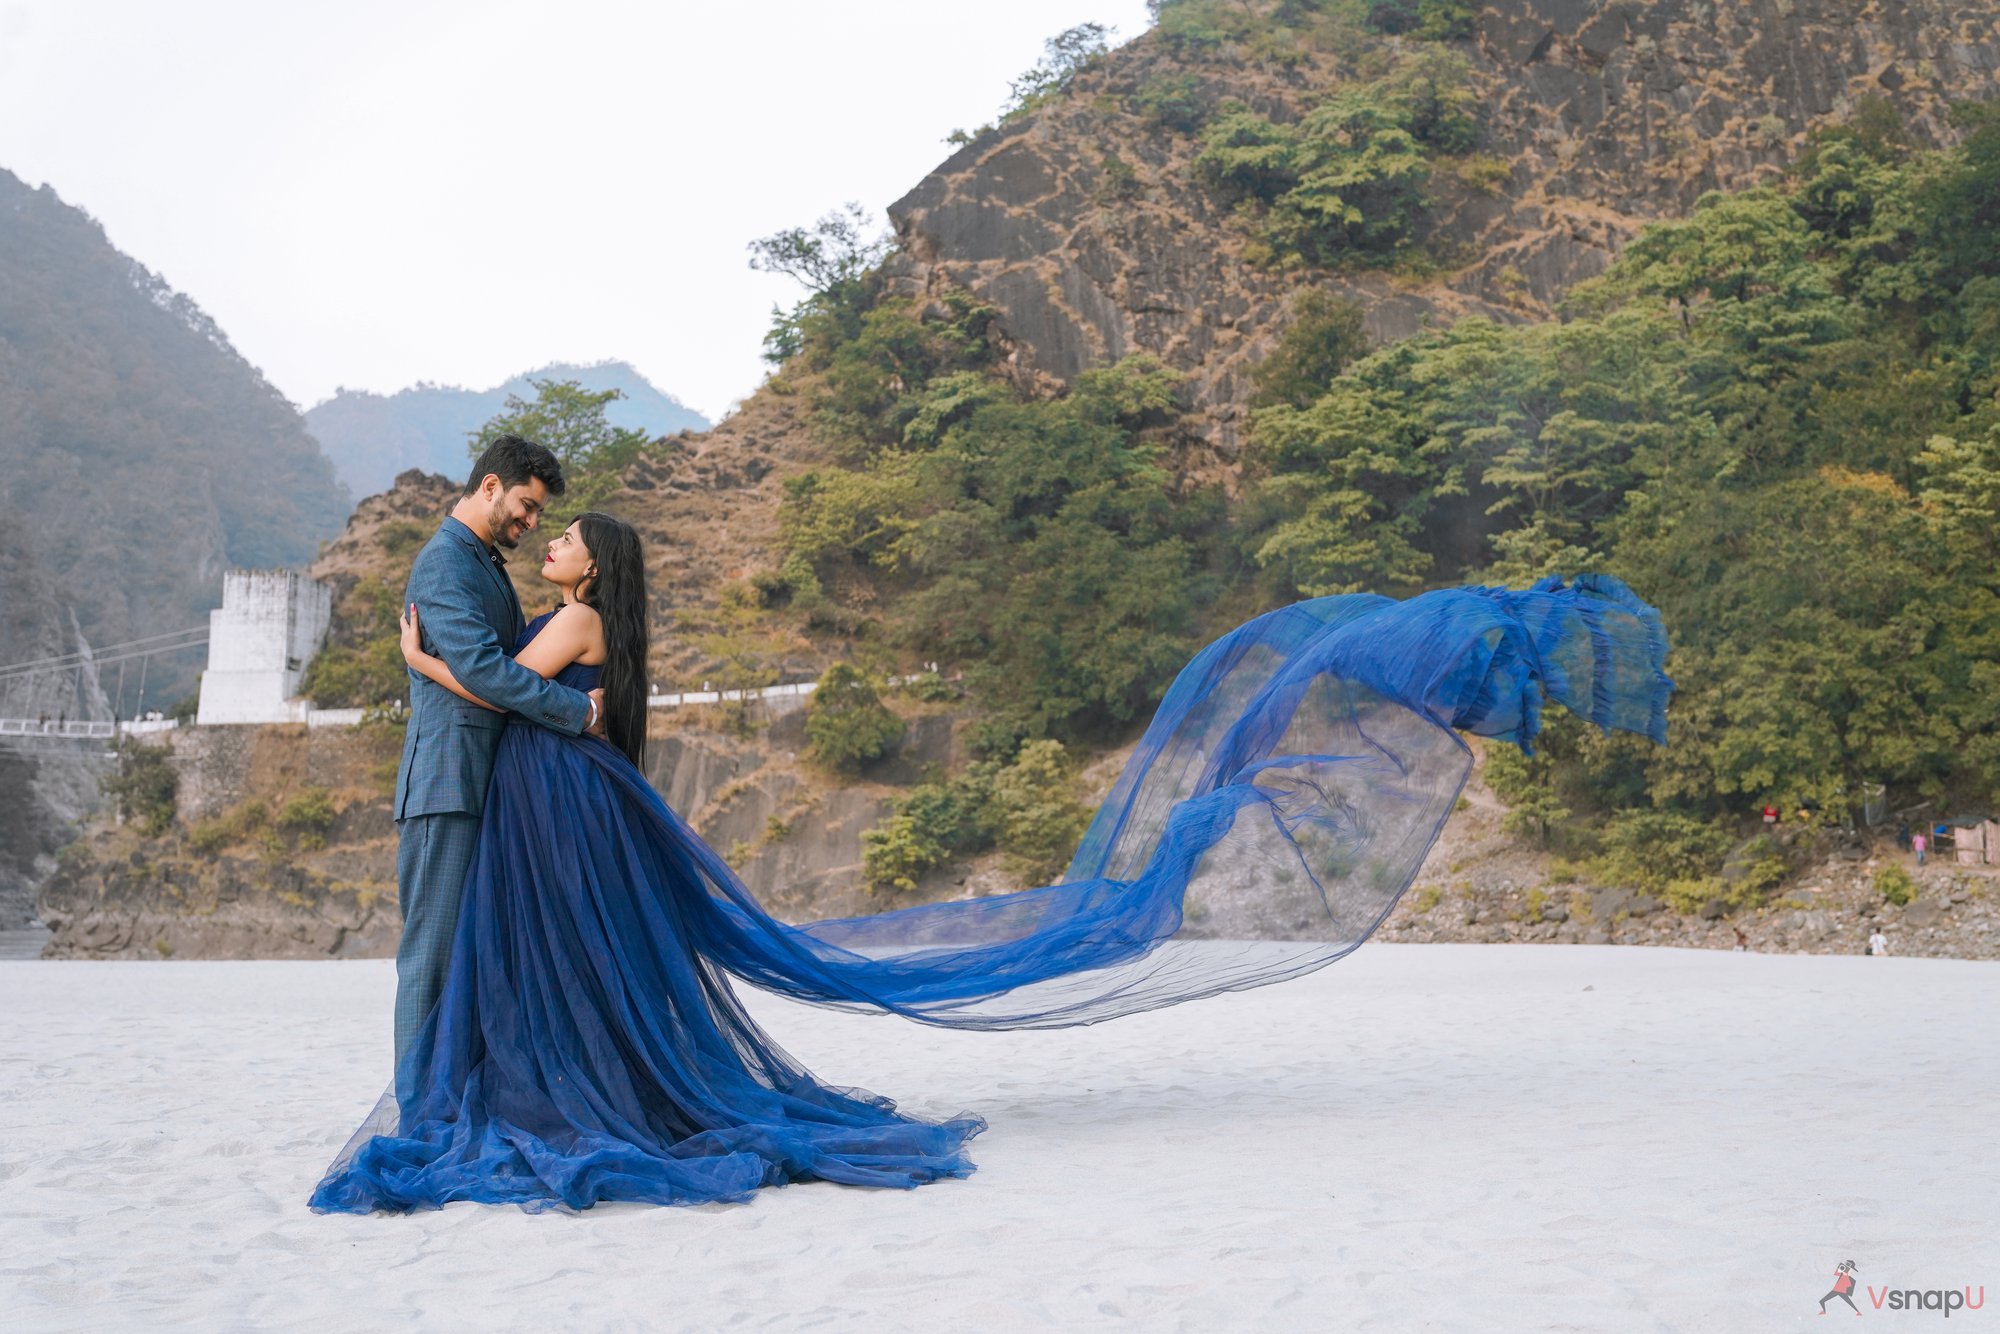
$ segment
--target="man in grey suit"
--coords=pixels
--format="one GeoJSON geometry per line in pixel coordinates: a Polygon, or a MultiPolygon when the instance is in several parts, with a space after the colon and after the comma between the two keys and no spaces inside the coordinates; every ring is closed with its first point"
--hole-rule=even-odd
{"type": "MultiPolygon", "coordinates": [[[[403,605],[416,604],[426,649],[445,660],[457,681],[483,700],[566,734],[601,733],[602,692],[581,692],[545,679],[508,656],[526,625],[499,548],[511,549],[537,525],[543,506],[566,489],[559,462],[550,450],[513,435],[496,438],[476,462],[461,498],[414,561],[403,605]]],[[[398,952],[395,1040],[399,1082],[402,1059],[441,991],[457,922],[462,885],[477,839],[479,820],[506,714],[480,708],[410,670],[411,705],[394,800],[399,839],[398,882],[404,925],[398,952]]]]}

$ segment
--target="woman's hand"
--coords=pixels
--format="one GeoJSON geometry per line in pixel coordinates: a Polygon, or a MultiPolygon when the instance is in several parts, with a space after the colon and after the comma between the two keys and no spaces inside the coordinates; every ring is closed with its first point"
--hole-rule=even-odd
{"type": "Polygon", "coordinates": [[[400,643],[402,653],[406,663],[414,667],[427,656],[422,649],[417,604],[409,603],[403,613],[400,622],[401,626],[400,643]]]}

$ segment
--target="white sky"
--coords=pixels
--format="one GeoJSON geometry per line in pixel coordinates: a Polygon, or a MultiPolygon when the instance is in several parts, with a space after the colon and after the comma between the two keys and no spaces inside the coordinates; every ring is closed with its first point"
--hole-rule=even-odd
{"type": "Polygon", "coordinates": [[[0,0],[0,166],[96,216],[113,242],[205,307],[249,360],[303,409],[344,387],[390,392],[422,379],[482,388],[552,360],[624,359],[692,407],[716,419],[761,380],[760,345],[771,305],[800,295],[789,280],[748,270],[746,243],[855,199],[878,214],[949,153],[944,135],[989,121],[1008,97],[1008,80],[1040,60],[1044,39],[1085,20],[1108,24],[1126,41],[1146,27],[1144,0],[864,0],[765,0],[759,3],[610,0],[0,0]]]}

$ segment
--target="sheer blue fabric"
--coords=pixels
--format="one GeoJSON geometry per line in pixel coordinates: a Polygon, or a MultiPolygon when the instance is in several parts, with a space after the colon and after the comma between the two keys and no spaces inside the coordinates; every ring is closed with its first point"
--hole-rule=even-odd
{"type": "MultiPolygon", "coordinates": [[[[311,1201],[320,1210],[405,1210],[467,1200],[577,1209],[605,1199],[672,1204],[743,1199],[759,1187],[806,1179],[903,1188],[972,1171],[964,1146],[985,1124],[969,1113],[936,1122],[906,1115],[883,1097],[821,1085],[753,1023],[732,991],[732,978],[805,1001],[963,1028],[1052,1027],[1088,1023],[1299,975],[1354,950],[1389,913],[1443,827],[1472,766],[1461,731],[1531,746],[1546,697],[1600,726],[1665,739],[1666,639],[1657,614],[1612,578],[1586,576],[1526,589],[1463,588],[1397,601],[1363,594],[1306,601],[1256,618],[1206,647],[1179,674],[1058,884],[1015,893],[801,925],[777,922],[614,747],[512,719],[500,746],[443,995],[398,1075],[407,1100],[387,1096],[330,1169],[311,1201]]],[[[559,679],[589,689],[596,670],[572,665],[559,679]]]]}

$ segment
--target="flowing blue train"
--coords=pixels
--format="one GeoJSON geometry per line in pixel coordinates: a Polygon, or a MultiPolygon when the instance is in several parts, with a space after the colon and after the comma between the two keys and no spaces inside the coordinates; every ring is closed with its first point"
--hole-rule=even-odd
{"type": "MultiPolygon", "coordinates": [[[[1059,883],[1022,892],[795,926],[774,920],[613,746],[512,719],[499,750],[443,994],[406,1057],[398,1084],[341,1153],[310,1200],[319,1211],[411,1210],[462,1200],[577,1209],[610,1199],[675,1204],[744,1199],[760,1187],[804,1179],[901,1188],[972,1171],[964,1146],[985,1124],[970,1114],[935,1123],[899,1113],[888,1099],[821,1084],[752,1023],[732,989],[732,978],[805,1001],[972,1029],[1079,1025],[1296,976],[1334,961],[1366,940],[1410,883],[1454,806],[1472,763],[1459,731],[1530,745],[1546,696],[1599,726],[1665,739],[1667,641],[1657,613],[1612,578],[1584,576],[1518,590],[1464,587],[1397,601],[1365,594],[1320,598],[1264,614],[1208,645],[1180,672],[1059,883]]],[[[597,669],[572,665],[557,679],[588,690],[597,669]]]]}

